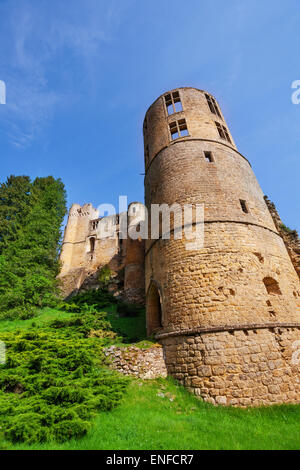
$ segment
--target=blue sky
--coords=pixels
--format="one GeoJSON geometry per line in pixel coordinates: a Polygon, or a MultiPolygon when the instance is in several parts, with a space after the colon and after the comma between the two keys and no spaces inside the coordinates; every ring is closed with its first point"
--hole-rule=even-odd
{"type": "Polygon", "coordinates": [[[0,79],[7,83],[7,105],[0,105],[0,181],[4,181],[9,174],[29,174],[32,178],[51,174],[62,179],[66,186],[69,204],[91,202],[96,206],[103,202],[116,204],[119,195],[128,195],[128,201],[144,200],[142,122],[148,106],[163,92],[181,86],[192,86],[210,91],[219,101],[239,150],[249,159],[263,190],[276,204],[285,223],[300,231],[299,208],[300,105],[292,105],[292,81],[300,79],[299,38],[300,4],[298,0],[185,0],[63,0],[0,0],[0,79]]]}

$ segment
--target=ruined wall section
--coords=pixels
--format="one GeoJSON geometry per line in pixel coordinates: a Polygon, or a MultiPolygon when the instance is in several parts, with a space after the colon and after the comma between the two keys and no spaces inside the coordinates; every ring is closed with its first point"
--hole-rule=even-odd
{"type": "Polygon", "coordinates": [[[126,253],[124,279],[124,292],[127,302],[143,304],[145,303],[145,271],[144,267],[145,263],[145,243],[140,234],[140,225],[145,219],[145,209],[143,204],[136,202],[129,204],[128,211],[128,237],[126,241],[126,253]]]}
{"type": "Polygon", "coordinates": [[[126,375],[131,375],[143,379],[155,379],[161,377],[167,377],[167,370],[163,353],[163,347],[159,344],[155,344],[151,347],[147,348],[139,348],[135,346],[125,347],[121,347],[111,346],[104,351],[105,354],[112,368],[126,375]]]}
{"type": "Polygon", "coordinates": [[[134,213],[130,216],[126,213],[99,218],[97,210],[89,203],[82,207],[76,203],[71,207],[65,231],[60,260],[62,264],[61,272],[59,276],[62,292],[65,297],[75,294],[80,290],[98,289],[99,285],[99,271],[104,266],[109,266],[112,274],[112,281],[109,286],[110,291],[127,302],[144,303],[144,243],[141,239],[133,240],[128,238],[122,239],[119,235],[121,218],[126,218],[129,227],[139,223],[143,214],[140,203],[134,203],[130,206],[134,213]]]}
{"type": "Polygon", "coordinates": [[[86,246],[87,238],[89,231],[90,220],[98,217],[98,212],[93,208],[91,204],[86,204],[82,207],[78,204],[73,204],[69,212],[68,219],[65,229],[64,238],[60,258],[62,264],[61,271],[62,275],[74,268],[79,268],[84,266],[84,260],[82,254],[87,251],[86,246]]]}
{"type": "Polygon", "coordinates": [[[281,219],[274,203],[269,200],[267,196],[265,196],[265,200],[277,229],[284,242],[292,262],[295,269],[300,279],[300,241],[299,236],[296,230],[291,230],[286,227],[283,223],[281,219]]]}
{"type": "Polygon", "coordinates": [[[61,269],[60,275],[58,277],[62,293],[64,297],[74,293],[77,293],[84,280],[87,276],[88,256],[89,245],[88,236],[90,228],[90,220],[94,219],[98,217],[98,213],[91,204],[86,204],[81,207],[79,204],[73,204],[69,212],[68,220],[65,229],[64,238],[60,255],[61,269]]]}

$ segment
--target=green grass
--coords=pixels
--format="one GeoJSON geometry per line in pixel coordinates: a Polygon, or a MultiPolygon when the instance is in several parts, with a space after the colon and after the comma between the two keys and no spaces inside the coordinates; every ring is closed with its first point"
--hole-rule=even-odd
{"type": "Polygon", "coordinates": [[[25,320],[0,320],[0,332],[8,332],[20,329],[21,330],[30,329],[34,325],[42,326],[47,324],[50,321],[54,320],[58,318],[63,319],[67,319],[72,317],[72,313],[68,312],[62,312],[58,310],[49,308],[45,308],[38,313],[38,315],[31,319],[25,320]]]}
{"type": "Polygon", "coordinates": [[[122,317],[117,313],[115,304],[108,307],[108,308],[103,310],[107,311],[107,318],[112,326],[112,330],[123,337],[123,343],[129,343],[138,342],[147,338],[146,325],[145,310],[141,308],[140,314],[136,317],[122,317]]]}
{"type": "Polygon", "coordinates": [[[71,440],[63,444],[50,443],[30,446],[24,444],[15,446],[4,442],[0,447],[8,449],[64,449],[73,450],[77,449],[88,450],[175,450],[228,449],[300,449],[300,407],[295,405],[268,407],[253,409],[243,409],[216,407],[202,402],[191,395],[182,387],[177,385],[171,379],[161,379],[154,381],[145,381],[133,380],[120,406],[113,411],[100,413],[91,431],[84,437],[78,440],[71,440]]]}
{"type": "MultiPolygon", "coordinates": [[[[136,317],[120,317],[116,310],[116,305],[111,304],[101,309],[103,311],[107,312],[107,320],[111,323],[113,332],[114,330],[118,335],[123,336],[125,343],[131,343],[144,340],[147,338],[146,333],[146,328],[145,311],[141,309],[141,313],[136,317]]],[[[31,319],[25,320],[0,320],[0,332],[7,332],[19,329],[28,329],[35,325],[40,326],[44,326],[50,321],[57,319],[67,319],[72,317],[72,313],[49,308],[42,309],[38,315],[31,319]]]]}
{"type": "MultiPolygon", "coordinates": [[[[0,449],[32,449],[135,450],[175,450],[228,449],[300,449],[300,405],[287,405],[249,409],[244,409],[217,407],[204,403],[193,396],[171,379],[162,379],[151,381],[132,379],[126,393],[119,406],[112,411],[99,413],[87,435],[80,439],[73,439],[62,444],[54,443],[37,444],[33,445],[23,444],[14,445],[8,442],[0,441],[0,449]]],[[[127,340],[140,334],[139,339],[144,339],[144,325],[142,315],[138,318],[123,318],[116,314],[115,306],[103,309],[109,311],[108,317],[114,330],[127,335],[127,340]]],[[[35,319],[19,321],[0,321],[0,331],[10,331],[30,328],[33,322],[38,325],[43,325],[56,318],[68,318],[71,314],[45,308],[35,319]]]]}

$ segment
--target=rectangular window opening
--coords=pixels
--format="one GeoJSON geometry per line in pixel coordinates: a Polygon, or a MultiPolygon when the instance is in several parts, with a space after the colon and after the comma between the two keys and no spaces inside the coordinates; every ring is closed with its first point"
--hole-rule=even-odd
{"type": "Polygon", "coordinates": [[[170,94],[165,95],[165,102],[167,110],[168,115],[171,115],[177,112],[179,112],[183,110],[183,109],[180,97],[178,90],[177,92],[173,92],[170,94]]]}
{"type": "Polygon", "coordinates": [[[226,127],[218,122],[215,122],[219,135],[222,139],[227,140],[231,145],[232,143],[229,134],[229,133],[226,127]]]}
{"type": "Polygon", "coordinates": [[[91,222],[92,230],[96,230],[98,226],[99,222],[99,219],[95,220],[92,220],[91,222]]]}
{"type": "Polygon", "coordinates": [[[249,213],[249,212],[246,201],[244,200],[240,200],[241,207],[244,213],[249,213]]]}
{"type": "Polygon", "coordinates": [[[172,103],[169,105],[167,105],[167,109],[168,115],[172,115],[174,112],[173,105],[172,103]]]}
{"type": "Polygon", "coordinates": [[[172,99],[171,94],[167,94],[166,96],[165,94],[165,100],[167,105],[168,105],[172,103],[172,99]]]}
{"type": "Polygon", "coordinates": [[[211,112],[216,115],[222,119],[221,112],[220,114],[219,108],[214,98],[211,96],[207,94],[205,94],[206,99],[211,112]]]}
{"type": "Polygon", "coordinates": [[[213,153],[209,151],[205,151],[204,153],[206,161],[210,163],[213,162],[214,162],[212,154],[213,153]]]}
{"type": "Polygon", "coordinates": [[[180,131],[188,130],[187,129],[187,127],[185,119],[181,119],[183,120],[179,120],[178,123],[180,131]]]}
{"type": "Polygon", "coordinates": [[[175,112],[179,112],[183,111],[183,110],[182,106],[181,101],[176,102],[174,103],[175,111],[175,112]]]}
{"type": "Polygon", "coordinates": [[[232,143],[228,132],[226,128],[223,126],[224,134],[225,132],[226,140],[230,143],[232,143]]]}
{"type": "Polygon", "coordinates": [[[185,119],[182,119],[178,121],[175,121],[169,124],[172,140],[175,140],[181,137],[189,136],[189,135],[186,122],[185,119]]]}
{"type": "Polygon", "coordinates": [[[182,129],[180,133],[181,133],[181,137],[184,137],[189,135],[187,128],[186,129],[182,129]]]}
{"type": "Polygon", "coordinates": [[[216,122],[215,124],[216,124],[217,129],[219,133],[219,136],[224,139],[225,139],[225,137],[222,127],[220,123],[216,122]]]}

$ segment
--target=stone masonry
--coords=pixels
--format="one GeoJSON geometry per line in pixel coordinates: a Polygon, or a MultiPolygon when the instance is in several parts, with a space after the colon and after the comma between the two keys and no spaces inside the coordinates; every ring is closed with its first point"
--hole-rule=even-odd
{"type": "Polygon", "coordinates": [[[249,162],[237,149],[220,108],[214,97],[206,92],[192,88],[181,88],[166,93],[157,99],[147,111],[144,123],[145,165],[145,202],[149,211],[152,204],[204,204],[204,244],[201,249],[188,251],[185,246],[187,240],[174,238],[174,219],[171,218],[171,239],[146,240],[145,262],[147,329],[163,345],[168,372],[197,395],[212,403],[243,406],[287,402],[300,403],[299,365],[294,354],[300,339],[300,285],[292,252],[287,250],[287,243],[274,220],[249,162]]]}
{"type": "MultiPolygon", "coordinates": [[[[240,153],[235,144],[218,103],[210,93],[194,88],[184,87],[164,93],[148,108],[143,125],[145,164],[145,205],[149,215],[147,222],[151,228],[151,205],[191,205],[202,204],[204,208],[204,244],[200,249],[186,250],[187,239],[175,236],[178,228],[185,228],[184,221],[178,225],[174,213],[170,217],[170,238],[166,239],[160,224],[159,238],[121,240],[119,233],[119,219],[122,215],[116,216],[117,232],[112,236],[100,237],[99,224],[110,223],[110,218],[99,218],[97,211],[89,204],[82,207],[73,204],[70,212],[61,255],[62,267],[60,277],[65,295],[69,295],[83,288],[97,288],[97,272],[103,266],[108,265],[115,276],[115,292],[132,302],[142,302],[146,293],[147,330],[163,347],[144,353],[134,347],[130,350],[112,349],[113,365],[118,369],[139,376],[156,375],[157,369],[162,370],[164,360],[168,372],[199,397],[214,404],[241,406],[281,403],[300,403],[300,245],[298,235],[284,226],[273,203],[264,196],[247,158],[240,153]]],[[[132,203],[128,209],[128,226],[133,229],[146,219],[147,212],[141,203],[132,203]]],[[[195,228],[197,221],[193,219],[191,225],[195,228]]]]}
{"type": "Polygon", "coordinates": [[[112,346],[106,349],[105,353],[111,363],[112,368],[126,375],[132,375],[144,379],[153,379],[167,376],[167,370],[162,346],[160,344],[156,344],[148,348],[139,348],[134,346],[126,347],[120,347],[112,346]]]}
{"type": "Polygon", "coordinates": [[[90,204],[86,204],[82,207],[77,204],[73,204],[70,210],[65,232],[60,259],[62,266],[59,278],[63,295],[68,297],[77,293],[81,290],[95,289],[99,287],[99,271],[105,266],[109,266],[113,279],[109,287],[111,291],[121,299],[130,303],[144,303],[144,240],[127,238],[121,239],[120,234],[120,219],[125,217],[128,231],[135,228],[144,218],[143,205],[137,202],[129,205],[127,213],[104,217],[99,217],[98,211],[90,204]]]}

